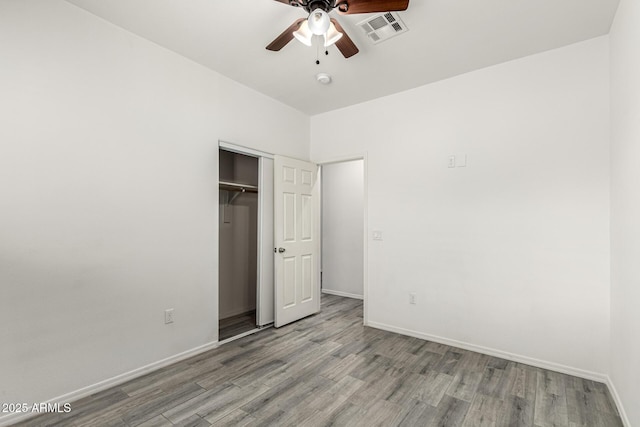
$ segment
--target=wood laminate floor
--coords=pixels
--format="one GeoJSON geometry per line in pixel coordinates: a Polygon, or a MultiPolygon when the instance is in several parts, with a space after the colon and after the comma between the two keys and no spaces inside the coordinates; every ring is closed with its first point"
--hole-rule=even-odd
{"type": "Polygon", "coordinates": [[[219,324],[219,341],[223,341],[230,338],[252,330],[257,328],[256,323],[256,312],[254,309],[253,311],[223,319],[220,319],[219,324]]]}
{"type": "Polygon", "coordinates": [[[460,349],[362,326],[362,301],[323,294],[322,313],[279,329],[268,329],[73,403],[70,415],[50,414],[24,422],[23,426],[276,426],[561,426],[571,427],[588,426],[618,427],[622,425],[606,385],[460,349]]]}

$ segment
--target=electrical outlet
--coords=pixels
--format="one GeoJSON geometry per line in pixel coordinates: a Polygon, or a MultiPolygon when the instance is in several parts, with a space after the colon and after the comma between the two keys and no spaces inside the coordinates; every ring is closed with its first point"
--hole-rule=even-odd
{"type": "Polygon", "coordinates": [[[166,309],[165,312],[165,324],[169,324],[174,322],[174,309],[172,308],[170,309],[166,309]]]}
{"type": "Polygon", "coordinates": [[[417,302],[417,297],[415,293],[409,293],[409,303],[415,305],[417,302]]]}
{"type": "Polygon", "coordinates": [[[456,166],[456,156],[454,155],[452,155],[448,157],[448,168],[455,168],[456,166]]]}

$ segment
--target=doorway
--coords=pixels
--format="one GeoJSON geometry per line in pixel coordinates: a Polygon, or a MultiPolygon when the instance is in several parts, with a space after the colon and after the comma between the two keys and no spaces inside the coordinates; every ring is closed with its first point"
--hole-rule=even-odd
{"type": "Polygon", "coordinates": [[[305,302],[317,300],[317,308],[308,313],[302,313],[298,318],[319,311],[321,290],[327,294],[363,300],[363,322],[367,323],[366,300],[367,279],[366,262],[366,156],[320,164],[321,174],[314,180],[316,165],[281,156],[277,156],[220,141],[219,158],[220,207],[219,220],[219,342],[227,342],[257,331],[261,328],[278,322],[276,314],[280,313],[280,325],[289,323],[282,315],[305,302]],[[296,253],[288,245],[298,240],[304,245],[314,240],[313,235],[320,237],[317,252],[304,252],[298,264],[291,261],[296,253]],[[314,182],[327,188],[319,189],[322,198],[313,209],[314,182]],[[283,190],[282,183],[303,185],[299,196],[291,189],[283,190]],[[278,229],[278,240],[274,234],[275,224],[286,225],[294,218],[297,225],[278,229]],[[300,298],[301,304],[292,304],[292,295],[300,298]],[[294,272],[292,265],[298,265],[302,270],[294,272]],[[300,213],[289,212],[296,205],[300,213]],[[284,215],[276,216],[278,206],[284,215]],[[319,245],[324,239],[324,249],[319,245]],[[318,281],[311,280],[317,274],[318,281]],[[325,278],[322,285],[321,273],[325,278]],[[277,180],[281,185],[275,186],[277,180]]]}
{"type": "Polygon", "coordinates": [[[228,341],[254,332],[273,323],[273,219],[273,160],[262,153],[230,144],[220,142],[219,155],[219,221],[218,300],[218,342],[228,341]]]}
{"type": "Polygon", "coordinates": [[[321,286],[323,294],[328,294],[364,300],[365,292],[365,219],[365,163],[363,158],[357,159],[321,164],[322,188],[322,245],[321,286]]]}

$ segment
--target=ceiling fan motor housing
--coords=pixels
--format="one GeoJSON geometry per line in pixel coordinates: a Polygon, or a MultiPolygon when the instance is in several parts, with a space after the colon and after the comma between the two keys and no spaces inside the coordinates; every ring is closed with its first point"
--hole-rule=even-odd
{"type": "Polygon", "coordinates": [[[308,12],[310,12],[317,9],[320,9],[328,13],[333,7],[333,5],[334,1],[326,0],[312,0],[307,3],[307,4],[306,8],[308,12]]]}
{"type": "MultiPolygon", "coordinates": [[[[320,9],[328,13],[331,10],[336,7],[335,2],[337,0],[307,0],[309,1],[301,0],[289,0],[289,5],[297,7],[303,7],[310,14],[313,10],[320,9]]],[[[346,4],[346,0],[340,3],[346,4]]]]}

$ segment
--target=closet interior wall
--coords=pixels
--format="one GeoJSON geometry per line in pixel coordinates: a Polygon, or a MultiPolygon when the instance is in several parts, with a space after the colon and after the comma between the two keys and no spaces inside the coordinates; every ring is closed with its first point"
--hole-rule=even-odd
{"type": "Polygon", "coordinates": [[[221,149],[219,153],[220,179],[221,185],[219,195],[219,316],[220,320],[246,313],[252,313],[255,320],[257,285],[258,210],[258,192],[246,192],[224,189],[223,182],[227,182],[254,187],[258,187],[258,174],[259,170],[257,158],[227,151],[221,149]]]}

